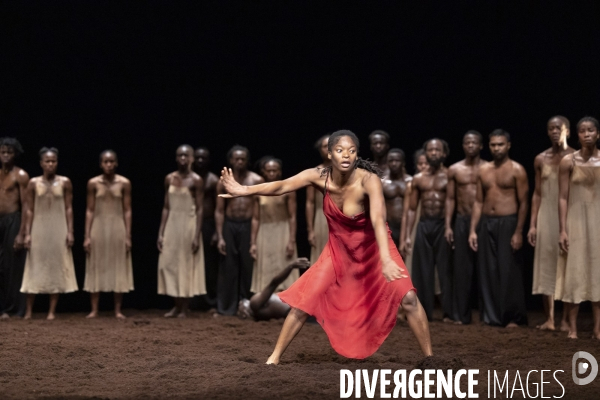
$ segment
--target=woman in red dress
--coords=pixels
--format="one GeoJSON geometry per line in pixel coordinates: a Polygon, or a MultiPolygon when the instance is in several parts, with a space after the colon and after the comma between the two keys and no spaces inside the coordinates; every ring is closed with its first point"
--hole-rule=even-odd
{"type": "Polygon", "coordinates": [[[235,181],[231,170],[223,168],[221,180],[228,194],[221,196],[230,197],[257,195],[281,195],[311,185],[324,193],[324,211],[329,225],[329,240],[318,261],[286,291],[279,293],[280,298],[292,307],[285,321],[274,351],[266,364],[278,364],[282,354],[303,325],[309,315],[313,315],[326,332],[334,350],[345,357],[361,359],[370,356],[378,349],[395,325],[397,312],[400,305],[407,316],[407,320],[425,356],[432,355],[430,336],[427,318],[386,224],[386,211],[381,182],[376,168],[358,157],[359,141],[351,131],[343,130],[332,134],[328,143],[328,156],[331,161],[330,168],[306,170],[289,179],[251,186],[241,186],[235,181]]]}

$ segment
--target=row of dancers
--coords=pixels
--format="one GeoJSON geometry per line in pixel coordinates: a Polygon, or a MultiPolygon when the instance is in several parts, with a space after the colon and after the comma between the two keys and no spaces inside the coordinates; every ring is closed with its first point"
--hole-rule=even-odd
{"type": "MultiPolygon", "coordinates": [[[[450,152],[446,141],[430,138],[414,156],[417,173],[413,178],[406,173],[406,157],[402,149],[390,149],[390,134],[376,130],[368,137],[375,164],[384,172],[383,185],[388,225],[410,272],[428,317],[432,318],[434,298],[438,294],[446,320],[469,324],[471,318],[470,301],[473,278],[477,275],[484,323],[511,327],[526,322],[520,253],[523,240],[521,235],[528,209],[528,186],[524,167],[509,158],[510,134],[498,129],[489,136],[493,162],[481,161],[482,137],[476,130],[465,133],[463,140],[465,159],[445,169],[443,162],[450,152]]],[[[165,177],[165,200],[157,244],[160,251],[157,292],[175,297],[175,307],[166,316],[185,316],[190,297],[205,293],[205,301],[222,315],[247,314],[244,300],[268,287],[283,267],[296,259],[296,193],[279,197],[259,196],[226,199],[216,196],[224,190],[217,177],[208,170],[210,159],[209,149],[182,145],[176,150],[178,170],[165,177]]],[[[68,178],[56,175],[58,150],[45,148],[40,153],[43,176],[29,180],[26,173],[13,165],[22,149],[16,140],[5,137],[0,144],[3,167],[3,226],[7,229],[2,249],[8,255],[13,235],[15,248],[28,247],[27,264],[19,289],[28,295],[25,316],[30,317],[35,293],[51,293],[49,318],[53,318],[58,294],[77,290],[69,247],[72,243],[72,188],[68,178]],[[20,208],[25,210],[23,224],[18,223],[20,208]],[[67,237],[67,246],[61,246],[60,238],[67,237]],[[37,216],[48,224],[33,223],[37,216]]],[[[581,218],[576,212],[558,214],[558,166],[563,157],[575,151],[566,145],[570,122],[560,115],[549,119],[547,129],[552,146],[535,159],[536,182],[528,240],[535,248],[533,294],[543,294],[547,318],[541,329],[554,329],[554,297],[566,303],[562,327],[569,330],[569,337],[576,337],[577,304],[591,299],[596,313],[598,297],[590,287],[595,279],[576,279],[567,272],[580,271],[585,262],[577,259],[587,251],[567,252],[568,239],[560,239],[564,252],[560,255],[557,236],[571,232],[566,221],[581,218]],[[568,259],[575,267],[566,267],[568,259]]],[[[92,317],[97,316],[99,292],[115,292],[115,315],[121,319],[122,294],[133,290],[131,259],[131,182],[115,172],[118,164],[116,152],[107,149],[99,158],[103,174],[89,181],[84,245],[87,254],[84,290],[91,292],[92,317]]],[[[241,146],[233,146],[227,157],[237,180],[246,186],[281,179],[282,161],[273,157],[263,158],[258,168],[260,175],[248,170],[249,151],[241,146]]],[[[308,239],[311,245],[311,263],[316,262],[328,238],[321,191],[308,186],[306,208],[308,239]]],[[[2,314],[21,311],[15,299],[14,268],[2,268],[2,314]]],[[[588,157],[583,133],[598,131],[597,121],[587,116],[577,124],[583,154],[588,157]]],[[[568,195],[572,170],[580,174],[596,162],[593,153],[590,158],[573,160],[565,183],[568,195]]],[[[315,146],[324,160],[317,168],[329,168],[328,134],[317,141],[315,146]]],[[[299,275],[294,269],[277,288],[286,289],[299,275]]],[[[590,178],[587,174],[587,183],[574,199],[589,197],[590,178]]],[[[24,254],[12,252],[13,264],[24,254]]],[[[600,329],[595,319],[595,336],[600,329]]],[[[577,221],[577,233],[583,229],[577,221]]]]}

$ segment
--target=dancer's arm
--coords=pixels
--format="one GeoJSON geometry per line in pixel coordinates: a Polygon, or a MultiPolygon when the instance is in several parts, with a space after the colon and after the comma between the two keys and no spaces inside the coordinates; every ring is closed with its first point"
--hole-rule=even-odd
{"type": "Polygon", "coordinates": [[[389,246],[388,233],[386,229],[386,210],[381,181],[377,176],[370,174],[364,180],[363,185],[369,198],[369,203],[370,207],[369,211],[370,217],[374,230],[382,264],[382,272],[388,282],[398,279],[408,277],[400,266],[394,262],[391,256],[389,246]]]}
{"type": "Polygon", "coordinates": [[[31,235],[32,223],[35,210],[35,189],[37,181],[37,178],[32,178],[28,184],[26,192],[26,203],[27,207],[25,210],[25,215],[24,246],[27,250],[31,248],[31,235]]]}
{"type": "Polygon", "coordinates": [[[320,180],[320,172],[316,169],[309,169],[301,172],[294,176],[284,180],[258,184],[250,186],[240,185],[234,178],[232,170],[227,168],[223,168],[221,175],[220,181],[224,189],[227,194],[219,194],[220,197],[229,198],[257,195],[272,196],[276,196],[295,191],[303,187],[316,183],[320,180]]]}
{"type": "Polygon", "coordinates": [[[542,158],[541,154],[536,157],[534,162],[535,178],[535,186],[531,202],[531,207],[530,228],[528,232],[527,237],[528,241],[533,248],[536,244],[537,232],[537,219],[539,210],[541,203],[541,176],[542,158]]]}
{"type": "Polygon", "coordinates": [[[297,259],[291,263],[282,270],[258,293],[253,296],[250,301],[251,307],[255,314],[266,304],[279,285],[284,282],[295,268],[307,268],[311,265],[308,259],[303,257],[297,259]]]}
{"type": "Polygon", "coordinates": [[[454,238],[452,226],[452,219],[454,214],[456,201],[455,196],[455,185],[456,187],[455,178],[455,171],[453,167],[448,168],[448,181],[446,189],[445,212],[445,237],[449,245],[454,246],[454,238]]]}
{"type": "Polygon", "coordinates": [[[124,179],[123,190],[123,207],[124,219],[126,231],[126,237],[125,242],[127,251],[131,251],[132,243],[131,235],[132,217],[131,196],[132,190],[131,183],[128,179],[124,179]]]}
{"type": "Polygon", "coordinates": [[[563,157],[559,165],[559,206],[558,210],[559,214],[559,232],[560,230],[559,243],[560,249],[566,253],[569,249],[569,242],[566,222],[567,222],[569,192],[570,188],[570,182],[569,180],[572,169],[573,161],[573,154],[563,157]]]}
{"type": "Polygon", "coordinates": [[[513,162],[515,173],[516,191],[518,203],[518,212],[516,229],[511,238],[511,246],[513,251],[517,251],[522,247],[523,241],[522,234],[529,206],[528,202],[529,186],[526,173],[523,167],[519,164],[513,162]]]}
{"type": "Polygon", "coordinates": [[[95,205],[95,190],[96,186],[95,179],[93,178],[88,181],[87,190],[86,209],[85,230],[84,241],[83,246],[86,253],[89,253],[91,249],[91,230],[93,222],[94,217],[95,205]]]}
{"type": "Polygon", "coordinates": [[[202,230],[203,214],[204,185],[203,179],[199,175],[198,179],[194,179],[194,187],[196,215],[196,229],[193,240],[192,245],[192,250],[194,254],[197,253],[200,247],[200,238],[202,230]]]}
{"type": "Polygon", "coordinates": [[[164,202],[161,218],[161,221],[159,229],[159,233],[157,241],[157,247],[160,253],[161,251],[162,253],[164,231],[169,215],[169,199],[168,195],[170,183],[170,177],[168,174],[164,182],[165,193],[164,202]]]}
{"type": "Polygon", "coordinates": [[[480,174],[477,178],[477,186],[476,197],[475,201],[473,205],[471,221],[469,240],[469,244],[472,250],[476,252],[478,247],[478,238],[476,230],[478,224],[481,217],[482,210],[483,206],[483,188],[480,174]]]}
{"type": "Polygon", "coordinates": [[[74,242],[73,217],[72,200],[73,194],[72,184],[68,177],[64,177],[63,188],[64,186],[64,198],[66,219],[68,232],[67,233],[66,243],[69,248],[71,248],[74,242]]]}

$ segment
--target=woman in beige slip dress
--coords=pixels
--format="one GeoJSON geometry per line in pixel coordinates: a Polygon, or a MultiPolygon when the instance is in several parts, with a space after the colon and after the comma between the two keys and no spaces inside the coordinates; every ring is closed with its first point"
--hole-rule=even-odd
{"type": "Polygon", "coordinates": [[[87,203],[84,248],[86,252],[86,276],[83,290],[90,292],[92,312],[86,318],[94,318],[98,316],[98,308],[100,292],[114,292],[114,311],[117,318],[122,319],[126,318],[121,312],[123,294],[133,290],[134,286],[133,281],[131,250],[131,184],[128,179],[115,173],[118,163],[116,152],[107,150],[100,154],[100,166],[103,171],[102,175],[90,179],[87,188],[87,203]]]}
{"type": "Polygon", "coordinates": [[[73,241],[72,185],[70,180],[66,177],[56,175],[58,160],[58,150],[54,148],[43,148],[40,152],[40,162],[44,175],[30,179],[26,193],[27,205],[25,235],[25,246],[28,251],[21,291],[27,294],[27,306],[24,318],[30,320],[36,294],[50,293],[50,304],[47,320],[55,320],[55,312],[59,294],[78,291],[71,249],[73,241]]]}
{"type": "MultiPolygon", "coordinates": [[[[542,294],[546,320],[536,328],[543,330],[555,330],[554,311],[554,297],[557,273],[557,264],[559,253],[559,222],[557,217],[558,203],[558,169],[561,159],[575,150],[568,146],[562,147],[568,137],[569,121],[563,116],[554,116],[547,122],[547,129],[552,147],[539,154],[534,160],[535,180],[535,188],[532,197],[530,227],[527,237],[530,245],[534,247],[534,258],[532,294],[542,294]]],[[[567,313],[563,311],[561,326],[561,330],[568,331],[567,313]]]]}
{"type": "Polygon", "coordinates": [[[206,293],[205,284],[204,262],[201,235],[203,192],[203,182],[200,176],[191,170],[191,165],[193,161],[193,149],[188,145],[182,145],[177,149],[176,156],[178,170],[166,176],[165,181],[165,198],[157,246],[160,252],[158,267],[158,293],[174,297],[176,306],[164,316],[167,317],[186,317],[190,299],[194,296],[206,293]]]}
{"type": "Polygon", "coordinates": [[[600,340],[600,247],[597,243],[600,233],[600,155],[596,146],[599,136],[600,123],[593,117],[584,117],[577,125],[579,141],[582,147],[579,151],[564,157],[561,161],[559,169],[559,220],[560,234],[559,241],[561,252],[558,262],[558,272],[555,297],[568,304],[569,338],[577,339],[577,316],[580,302],[592,301],[594,323],[593,338],[600,340]]]}
{"type": "MultiPolygon", "coordinates": [[[[308,235],[308,240],[311,247],[310,261],[311,265],[315,263],[321,254],[324,248],[327,243],[329,234],[327,222],[323,210],[323,194],[318,190],[311,186],[306,188],[306,202],[305,211],[308,235]]],[[[316,168],[325,168],[331,165],[328,155],[327,144],[328,146],[329,133],[317,140],[314,146],[319,153],[322,159],[322,163],[316,168]]]]}
{"type": "MultiPolygon", "coordinates": [[[[284,267],[297,258],[296,237],[296,195],[295,192],[280,196],[255,196],[255,212],[253,217],[250,252],[256,261],[253,273],[251,291],[257,293],[263,290],[284,267]]],[[[261,172],[266,182],[272,182],[281,179],[282,171],[282,165],[279,159],[268,157],[262,164],[261,172]]],[[[294,269],[286,279],[277,287],[276,291],[285,290],[299,277],[298,269],[294,269]]]]}

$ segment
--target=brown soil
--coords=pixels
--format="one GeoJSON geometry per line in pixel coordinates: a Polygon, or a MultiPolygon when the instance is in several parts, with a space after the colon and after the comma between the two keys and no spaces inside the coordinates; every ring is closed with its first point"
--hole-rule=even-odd
{"type": "MultiPolygon", "coordinates": [[[[279,366],[263,365],[276,342],[282,321],[258,322],[245,321],[232,317],[213,318],[205,313],[193,313],[189,319],[165,319],[159,311],[130,311],[127,321],[118,321],[106,313],[96,320],[86,320],[83,314],[58,314],[56,321],[46,321],[41,313],[29,321],[18,320],[0,321],[0,399],[42,398],[47,399],[124,398],[181,399],[225,399],[340,398],[340,369],[412,369],[418,367],[479,369],[477,393],[487,399],[487,370],[508,371],[511,385],[519,369],[524,384],[528,370],[565,370],[557,375],[566,392],[564,399],[596,399],[600,392],[600,376],[588,386],[575,386],[571,378],[571,358],[577,350],[587,351],[600,360],[600,342],[591,339],[591,315],[581,314],[580,340],[567,340],[564,332],[540,332],[532,328],[503,329],[478,325],[458,326],[436,322],[431,323],[432,339],[436,355],[434,359],[423,360],[413,336],[405,323],[399,323],[378,352],[369,358],[361,361],[346,359],[336,354],[330,347],[326,335],[317,324],[307,324],[290,346],[279,366]]],[[[562,390],[550,375],[546,373],[544,396],[561,396],[562,390]]],[[[534,323],[543,319],[539,313],[529,316],[534,323]]],[[[516,391],[512,398],[522,398],[521,391],[516,391]]],[[[530,383],[531,396],[535,393],[530,383]]]]}

